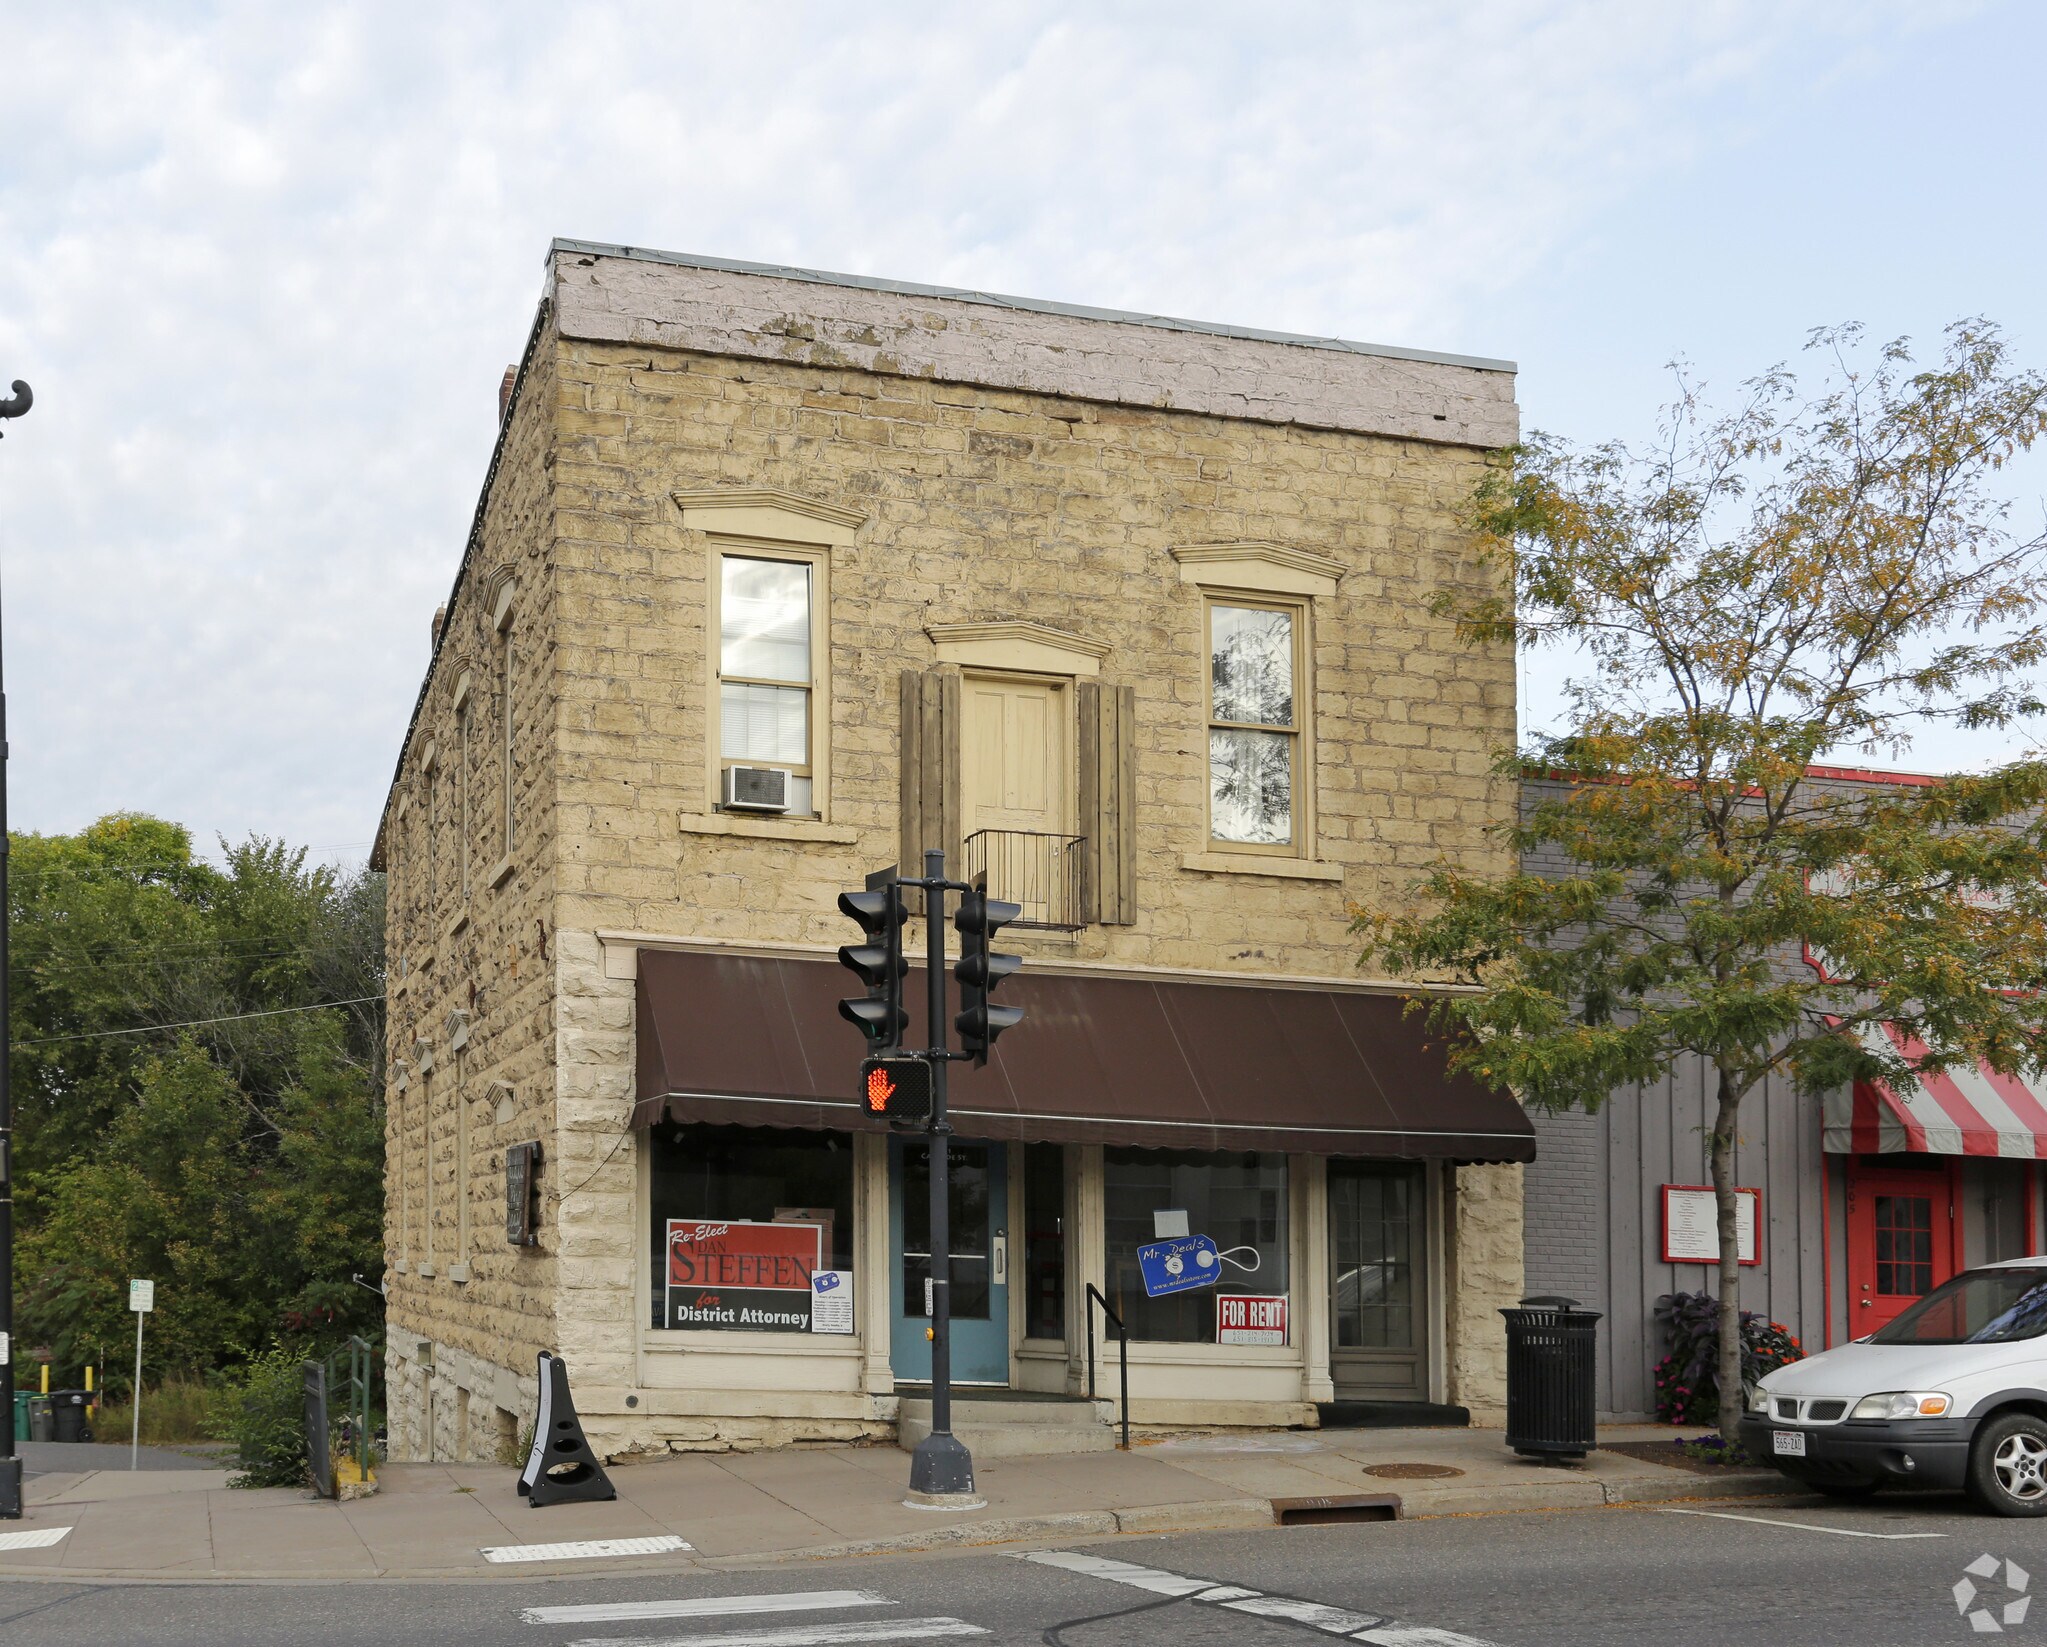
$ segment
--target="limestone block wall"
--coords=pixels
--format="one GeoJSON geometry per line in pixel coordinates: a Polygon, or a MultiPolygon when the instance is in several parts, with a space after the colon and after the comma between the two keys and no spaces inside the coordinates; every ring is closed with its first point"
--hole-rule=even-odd
{"type": "Polygon", "coordinates": [[[1519,1165],[1472,1165],[1456,1168],[1448,1245],[1447,1312],[1448,1395],[1451,1402],[1469,1407],[1474,1425],[1497,1426],[1505,1422],[1505,1331],[1500,1309],[1516,1305],[1523,1294],[1523,1168],[1519,1165]]]}
{"type": "Polygon", "coordinates": [[[432,1448],[437,1457],[493,1458],[508,1412],[531,1415],[534,1354],[553,1345],[554,1232],[544,1216],[539,1247],[515,1248],[506,1241],[505,1149],[518,1141],[543,1141],[542,1192],[555,1191],[553,1018],[555,805],[551,447],[553,351],[539,346],[530,355],[503,434],[503,448],[406,745],[379,841],[390,897],[387,931],[391,1089],[387,1096],[386,1285],[393,1457],[425,1457],[429,1444],[428,1386],[418,1345],[433,1344],[432,1448]],[[509,836],[504,781],[508,715],[511,764],[509,836]],[[465,679],[469,727],[465,752],[459,705],[465,679]],[[523,1378],[523,1407],[508,1398],[523,1378]]]}
{"type": "Polygon", "coordinates": [[[634,983],[606,976],[603,949],[591,931],[566,926],[559,930],[556,957],[555,1069],[557,1116],[553,1147],[560,1166],[554,1224],[558,1246],[556,1314],[558,1352],[566,1358],[587,1432],[600,1451],[617,1451],[631,1439],[623,1396],[637,1385],[637,1348],[643,1313],[639,1306],[638,1272],[645,1262],[646,1236],[638,1210],[639,1139],[627,1129],[634,1098],[634,983]]]}
{"type": "Polygon", "coordinates": [[[564,924],[774,943],[837,944],[836,891],[897,853],[898,674],[934,664],[927,625],[1022,617],[1108,645],[1101,675],[1137,689],[1138,921],[1024,944],[1085,960],[1290,975],[1356,976],[1348,904],[1386,897],[1439,855],[1505,868],[1503,850],[1484,830],[1504,806],[1489,761],[1513,737],[1513,663],[1506,649],[1468,649],[1422,606],[1430,592],[1480,576],[1455,512],[1482,463],[1472,448],[833,370],[568,340],[560,347],[557,458],[564,924]],[[676,491],[773,486],[863,513],[868,523],[830,558],[832,769],[824,819],[731,826],[705,816],[712,758],[706,621],[711,539],[684,526],[676,491]],[[1313,612],[1315,879],[1185,867],[1206,844],[1205,648],[1200,590],[1179,581],[1173,547],[1253,538],[1333,557],[1345,575],[1313,612]]]}

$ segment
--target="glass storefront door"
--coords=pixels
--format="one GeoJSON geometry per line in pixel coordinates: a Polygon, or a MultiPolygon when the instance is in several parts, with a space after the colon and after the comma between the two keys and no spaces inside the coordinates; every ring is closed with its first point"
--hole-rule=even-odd
{"type": "Polygon", "coordinates": [[[1415,1163],[1336,1159],[1328,1163],[1332,1304],[1331,1373],[1339,1400],[1423,1400],[1428,1399],[1426,1191],[1423,1167],[1415,1163]]]}
{"type": "MultiPolygon", "coordinates": [[[[958,1382],[1002,1386],[1009,1384],[1007,1156],[1002,1144],[956,1140],[951,1144],[949,1217],[953,1380],[958,1382]]],[[[931,1275],[929,1146],[925,1138],[890,1138],[890,1194],[892,1330],[890,1359],[898,1382],[927,1382],[932,1374],[926,1285],[931,1275]]]]}

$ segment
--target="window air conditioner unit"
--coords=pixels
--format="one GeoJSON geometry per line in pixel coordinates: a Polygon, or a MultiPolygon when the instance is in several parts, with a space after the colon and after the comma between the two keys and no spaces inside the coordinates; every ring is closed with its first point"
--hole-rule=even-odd
{"type": "Polygon", "coordinates": [[[793,773],[787,769],[764,767],[734,766],[724,769],[723,804],[726,809],[770,813],[787,813],[790,809],[789,791],[793,773]]]}

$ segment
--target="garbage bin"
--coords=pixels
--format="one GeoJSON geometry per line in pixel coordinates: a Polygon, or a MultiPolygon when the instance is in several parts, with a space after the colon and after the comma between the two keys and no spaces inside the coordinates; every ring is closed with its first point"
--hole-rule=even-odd
{"type": "Polygon", "coordinates": [[[29,1398],[29,1440],[39,1442],[55,1441],[55,1422],[52,1398],[45,1394],[31,1394],[29,1398]]]}
{"type": "Polygon", "coordinates": [[[12,1434],[16,1443],[30,1439],[30,1410],[31,1392],[24,1390],[16,1390],[13,1396],[12,1421],[12,1434]]]}
{"type": "Polygon", "coordinates": [[[1576,1300],[1548,1295],[1524,1298],[1519,1308],[1503,1309],[1507,1336],[1506,1394],[1507,1398],[1506,1439],[1510,1449],[1525,1455],[1579,1459],[1596,1446],[1595,1356],[1598,1312],[1579,1310],[1576,1300]]]}
{"type": "Polygon", "coordinates": [[[87,1427],[87,1405],[91,1398],[91,1393],[83,1390],[62,1390],[50,1392],[54,1415],[54,1439],[59,1442],[76,1443],[90,1440],[90,1433],[87,1427]]]}

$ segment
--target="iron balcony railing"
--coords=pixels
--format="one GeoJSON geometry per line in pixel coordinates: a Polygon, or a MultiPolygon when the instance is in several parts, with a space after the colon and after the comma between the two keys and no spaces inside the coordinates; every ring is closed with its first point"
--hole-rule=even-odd
{"type": "Polygon", "coordinates": [[[983,829],[968,835],[963,843],[967,880],[972,881],[985,872],[990,897],[1020,904],[1023,912],[1015,926],[1074,931],[1086,925],[1084,837],[1031,831],[983,829]]]}

